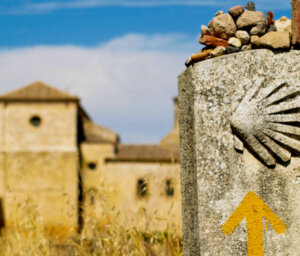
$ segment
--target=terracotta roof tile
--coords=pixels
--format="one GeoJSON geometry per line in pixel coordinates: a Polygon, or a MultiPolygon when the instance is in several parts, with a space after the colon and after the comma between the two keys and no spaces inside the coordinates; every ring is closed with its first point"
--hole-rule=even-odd
{"type": "Polygon", "coordinates": [[[119,145],[118,148],[115,158],[107,159],[107,161],[113,161],[111,162],[120,161],[149,161],[153,162],[158,161],[176,162],[180,161],[180,155],[179,144],[178,146],[170,147],[159,145],[119,145]]]}
{"type": "Polygon", "coordinates": [[[47,101],[56,100],[54,101],[61,100],[66,100],[77,101],[80,99],[77,97],[73,96],[69,94],[56,89],[43,83],[38,81],[34,83],[18,89],[8,93],[0,96],[0,100],[25,101],[33,101],[38,100],[47,101]]]}
{"type": "Polygon", "coordinates": [[[118,141],[118,134],[114,132],[107,128],[100,126],[85,118],[83,121],[83,126],[84,132],[85,142],[107,143],[111,143],[116,144],[118,141]]]}

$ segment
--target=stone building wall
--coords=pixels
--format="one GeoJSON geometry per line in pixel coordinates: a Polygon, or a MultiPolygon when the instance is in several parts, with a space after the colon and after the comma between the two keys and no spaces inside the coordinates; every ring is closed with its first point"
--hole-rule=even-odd
{"type": "MultiPolygon", "coordinates": [[[[27,214],[20,205],[32,206],[40,214],[49,233],[64,238],[74,234],[86,225],[89,219],[99,220],[100,226],[107,221],[107,206],[113,211],[117,221],[124,225],[137,225],[137,216],[146,209],[146,213],[141,219],[142,224],[148,222],[147,230],[162,231],[167,227],[167,223],[173,223],[172,229],[180,234],[181,218],[181,192],[180,188],[178,123],[176,113],[173,130],[157,145],[124,145],[120,143],[117,134],[106,128],[93,123],[79,103],[79,99],[59,91],[40,82],[38,82],[7,94],[0,96],[0,229],[4,226],[6,231],[22,220],[27,214]],[[3,216],[5,223],[1,222],[3,216]]],[[[177,100],[174,111],[177,113],[177,100]]]]}
{"type": "MultiPolygon", "coordinates": [[[[148,224],[147,230],[162,231],[166,228],[168,223],[172,222],[175,225],[169,228],[180,233],[181,223],[181,199],[180,176],[180,163],[164,163],[154,162],[150,163],[138,162],[108,162],[103,170],[99,170],[100,181],[98,185],[94,183],[89,189],[95,189],[105,193],[108,197],[109,204],[115,206],[115,211],[121,213],[118,220],[123,224],[128,224],[134,226],[148,224]],[[144,192],[140,190],[139,186],[143,186],[140,182],[145,182],[144,192]],[[138,215],[141,214],[139,220],[138,215]]],[[[98,205],[97,214],[100,219],[103,215],[98,205]]]]}
{"type": "MultiPolygon", "coordinates": [[[[154,231],[165,230],[167,223],[174,223],[172,230],[180,234],[181,224],[181,198],[180,175],[180,167],[177,154],[172,162],[171,156],[172,152],[162,146],[154,145],[119,145],[100,143],[85,143],[81,143],[82,165],[81,175],[84,195],[84,205],[85,217],[91,217],[91,215],[101,223],[105,223],[105,219],[107,207],[114,208],[114,213],[121,212],[118,216],[118,220],[122,225],[137,226],[137,217],[142,209],[146,209],[146,214],[139,220],[144,223],[151,220],[151,225],[146,228],[154,231]],[[147,187],[144,196],[139,195],[139,182],[145,182],[147,187]],[[162,158],[164,152],[167,158],[162,158]],[[169,195],[166,193],[169,188],[169,195]]],[[[172,135],[175,136],[173,131],[172,135]]]]}
{"type": "Polygon", "coordinates": [[[20,205],[28,200],[32,205],[36,205],[42,217],[49,232],[53,233],[58,233],[63,236],[71,232],[75,232],[77,225],[78,183],[78,172],[79,166],[78,159],[77,136],[77,104],[74,102],[2,102],[0,109],[0,147],[1,161],[0,165],[1,181],[1,196],[3,204],[5,227],[11,227],[22,215],[20,205]],[[31,119],[34,117],[39,124],[33,124],[31,119]],[[36,119],[40,118],[40,122],[36,119]]]}
{"type": "Polygon", "coordinates": [[[175,99],[174,123],[173,128],[169,134],[162,140],[160,144],[152,145],[126,145],[118,143],[117,139],[113,140],[111,135],[108,136],[103,130],[98,134],[99,128],[85,125],[88,140],[81,143],[82,166],[81,175],[83,187],[84,201],[84,219],[92,217],[106,224],[106,217],[108,209],[113,209],[118,222],[122,225],[137,226],[151,221],[146,228],[155,231],[164,231],[168,223],[172,225],[171,229],[181,235],[181,196],[180,175],[179,152],[179,134],[177,113],[178,105],[177,99],[175,99]],[[139,186],[146,186],[145,195],[140,196],[139,186]],[[144,208],[146,212],[142,214],[144,208]],[[167,187],[169,195],[167,195],[167,187]]]}

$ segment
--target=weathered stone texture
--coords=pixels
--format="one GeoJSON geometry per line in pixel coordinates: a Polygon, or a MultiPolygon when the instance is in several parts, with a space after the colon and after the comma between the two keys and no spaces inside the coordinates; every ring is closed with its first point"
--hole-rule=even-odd
{"type": "Polygon", "coordinates": [[[231,37],[228,41],[229,45],[232,46],[239,48],[243,45],[242,44],[240,40],[241,39],[239,39],[235,37],[231,37]]]}
{"type": "Polygon", "coordinates": [[[275,25],[278,32],[289,32],[290,34],[292,33],[291,30],[291,20],[284,16],[279,19],[275,21],[275,25]]]}
{"type": "Polygon", "coordinates": [[[184,255],[200,255],[200,244],[198,216],[199,215],[198,208],[198,203],[197,172],[196,149],[194,141],[195,136],[194,115],[194,104],[193,100],[195,95],[195,88],[190,84],[192,79],[193,69],[187,69],[179,78],[179,85],[183,87],[178,91],[179,105],[179,123],[185,125],[180,125],[181,156],[181,183],[182,199],[183,237],[184,255]]]}
{"type": "Polygon", "coordinates": [[[199,43],[205,44],[205,45],[209,46],[211,45],[216,47],[221,46],[227,47],[229,45],[227,40],[226,40],[220,38],[216,38],[218,37],[208,35],[204,35],[199,38],[199,43]]]}
{"type": "Polygon", "coordinates": [[[219,46],[215,48],[211,54],[212,56],[217,57],[225,54],[226,50],[226,48],[222,46],[219,46]]]}
{"type": "Polygon", "coordinates": [[[255,26],[260,22],[264,22],[265,20],[264,14],[262,12],[258,11],[246,11],[238,18],[237,22],[237,26],[239,29],[242,28],[251,26],[255,26]]]}
{"type": "Polygon", "coordinates": [[[300,188],[296,178],[300,176],[300,158],[294,153],[290,162],[284,165],[278,164],[272,169],[267,167],[245,148],[243,153],[237,152],[234,147],[234,138],[230,124],[231,117],[248,91],[255,86],[255,80],[269,76],[284,80],[288,83],[300,87],[300,51],[276,54],[269,50],[254,50],[220,57],[195,64],[179,76],[180,132],[182,165],[181,169],[182,177],[184,252],[186,256],[193,255],[210,256],[223,255],[247,256],[247,229],[244,221],[229,237],[223,233],[221,227],[234,211],[249,191],[256,193],[281,219],[288,226],[285,234],[278,235],[271,227],[264,231],[264,244],[265,256],[274,256],[299,255],[300,237],[300,188]]]}
{"type": "Polygon", "coordinates": [[[229,13],[231,16],[235,18],[241,15],[244,11],[244,7],[240,5],[236,5],[238,6],[235,6],[229,9],[229,13]]]}
{"type": "Polygon", "coordinates": [[[78,177],[79,161],[77,143],[77,105],[73,102],[25,102],[14,101],[10,102],[1,102],[0,107],[0,125],[1,129],[0,150],[0,178],[1,176],[0,194],[3,204],[5,220],[5,229],[10,229],[14,222],[21,222],[21,216],[25,216],[26,213],[20,213],[20,209],[16,208],[19,204],[31,200],[32,206],[37,206],[39,211],[50,234],[63,238],[76,233],[78,225],[78,177]],[[37,128],[30,123],[31,116],[39,116],[41,119],[41,124],[37,128]]]}
{"type": "Polygon", "coordinates": [[[300,0],[292,0],[292,39],[293,37],[292,42],[294,46],[295,44],[298,48],[300,45],[300,0]]]}
{"type": "Polygon", "coordinates": [[[288,32],[269,32],[263,36],[259,38],[259,44],[262,46],[269,48],[276,49],[289,48],[290,46],[290,36],[288,32]]]}
{"type": "Polygon", "coordinates": [[[243,44],[247,44],[249,41],[250,37],[247,31],[239,30],[238,30],[235,35],[242,43],[243,44]]]}
{"type": "Polygon", "coordinates": [[[235,34],[236,30],[236,26],[234,21],[231,15],[229,14],[223,14],[216,16],[209,22],[208,26],[210,30],[211,34],[211,35],[223,38],[224,39],[228,39],[235,34]]]}
{"type": "MultiPolygon", "coordinates": [[[[81,174],[86,197],[85,206],[90,205],[90,192],[93,191],[99,192],[104,191],[108,202],[113,205],[116,211],[124,214],[116,215],[119,224],[135,227],[136,223],[136,216],[139,216],[141,208],[147,209],[147,214],[158,217],[153,219],[147,228],[153,231],[162,231],[167,228],[168,220],[172,219],[174,224],[171,228],[173,233],[180,235],[181,221],[180,169],[180,163],[169,163],[128,161],[119,161],[104,162],[109,156],[113,158],[115,154],[113,145],[100,145],[96,143],[81,143],[81,150],[84,162],[81,174]],[[137,180],[141,178],[147,179],[148,185],[148,195],[144,198],[139,198],[137,192],[137,180]],[[164,183],[167,179],[172,180],[174,191],[174,196],[170,197],[166,197],[164,183]],[[88,162],[97,162],[97,168],[91,171],[88,166],[88,162]]],[[[103,200],[95,200],[92,211],[90,210],[83,215],[85,221],[90,219],[92,214],[94,218],[98,220],[100,224],[104,223],[106,212],[103,212],[103,200]]],[[[143,224],[139,228],[144,229],[143,224]]]]}
{"type": "Polygon", "coordinates": [[[15,102],[5,105],[3,112],[3,119],[0,121],[3,125],[3,129],[5,133],[3,137],[3,141],[0,147],[11,150],[20,150],[24,151],[29,150],[58,150],[77,151],[77,127],[73,124],[77,124],[77,108],[76,103],[52,103],[49,108],[49,102],[41,103],[33,102],[25,104],[22,102],[15,102]],[[36,127],[30,125],[29,120],[33,115],[37,115],[41,117],[41,127],[36,127]]]}

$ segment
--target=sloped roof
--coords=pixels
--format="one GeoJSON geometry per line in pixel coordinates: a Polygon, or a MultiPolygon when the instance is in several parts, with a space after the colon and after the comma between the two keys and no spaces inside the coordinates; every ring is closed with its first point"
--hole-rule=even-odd
{"type": "Polygon", "coordinates": [[[131,161],[154,162],[180,162],[180,151],[179,146],[169,147],[158,145],[122,145],[122,144],[118,146],[116,156],[113,158],[107,159],[108,162],[131,161]]]}
{"type": "Polygon", "coordinates": [[[83,125],[84,135],[85,139],[84,140],[85,142],[104,143],[111,143],[115,144],[118,143],[118,134],[114,132],[107,128],[98,125],[94,123],[90,120],[84,117],[83,121],[83,125]]]}
{"type": "Polygon", "coordinates": [[[171,145],[178,145],[178,148],[180,143],[179,140],[179,129],[174,129],[161,140],[160,145],[166,145],[164,146],[171,145]]]}
{"type": "Polygon", "coordinates": [[[179,129],[178,110],[179,106],[178,103],[178,99],[176,96],[174,99],[174,125],[172,130],[161,140],[160,145],[167,146],[178,146],[178,148],[180,143],[179,138],[179,129]]]}
{"type": "Polygon", "coordinates": [[[0,100],[5,101],[79,101],[79,98],[77,97],[61,91],[57,89],[45,84],[42,82],[38,81],[38,82],[33,83],[8,93],[0,96],[0,100]]]}

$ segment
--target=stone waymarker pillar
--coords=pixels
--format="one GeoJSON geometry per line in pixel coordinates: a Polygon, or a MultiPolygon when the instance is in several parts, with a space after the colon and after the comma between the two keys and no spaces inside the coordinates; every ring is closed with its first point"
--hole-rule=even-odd
{"type": "Polygon", "coordinates": [[[200,62],[188,68],[179,78],[179,104],[182,174],[184,252],[186,256],[264,256],[300,256],[300,250],[300,118],[300,51],[294,50],[282,53],[275,53],[269,50],[262,49],[228,55],[200,62]]]}

